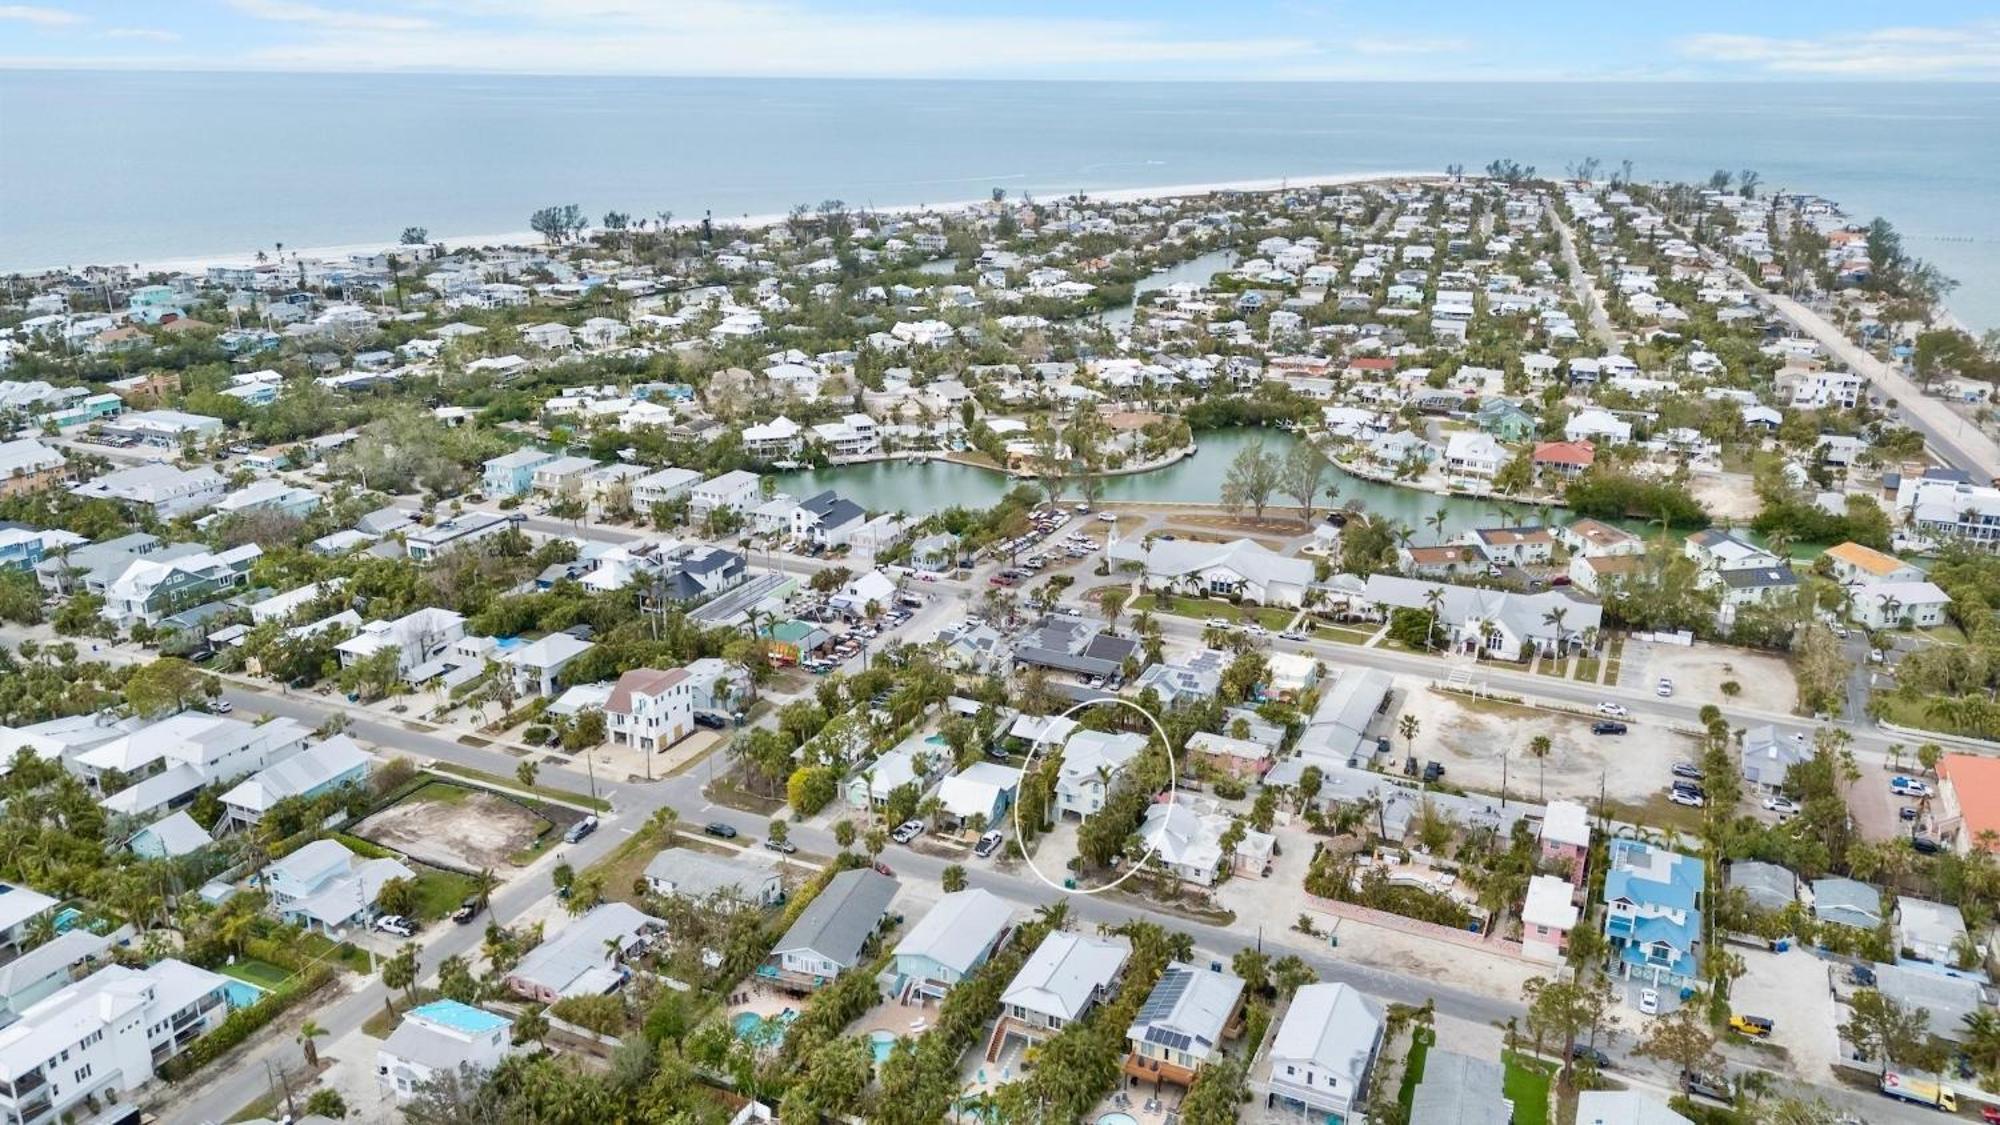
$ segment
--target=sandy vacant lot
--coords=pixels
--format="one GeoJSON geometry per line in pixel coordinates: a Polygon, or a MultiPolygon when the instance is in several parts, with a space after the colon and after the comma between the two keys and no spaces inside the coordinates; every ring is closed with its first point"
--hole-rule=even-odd
{"type": "MultiPolygon", "coordinates": [[[[1447,781],[1466,789],[1499,793],[1505,755],[1508,795],[1533,801],[1542,781],[1547,797],[1596,798],[1602,776],[1605,795],[1618,800],[1641,800],[1660,791],[1673,761],[1692,756],[1693,741],[1652,722],[1628,722],[1629,734],[1593,736],[1590,719],[1491,701],[1470,699],[1413,686],[1403,710],[1420,718],[1414,752],[1420,761],[1435,759],[1445,764],[1447,781]],[[1552,746],[1546,759],[1537,760],[1528,749],[1538,735],[1549,736],[1552,746]]],[[[1404,750],[1400,736],[1392,741],[1398,755],[1404,750]]]]}
{"type": "Polygon", "coordinates": [[[1772,655],[1734,647],[1698,643],[1690,647],[1633,641],[1626,646],[1621,683],[1643,689],[1652,687],[1661,676],[1674,680],[1676,698],[1701,704],[1714,703],[1728,712],[1732,704],[1765,711],[1792,712],[1798,704],[1795,677],[1786,660],[1772,655]],[[1734,680],[1742,689],[1734,699],[1723,694],[1721,683],[1734,680]]]}
{"type": "Polygon", "coordinates": [[[549,825],[541,816],[497,795],[436,782],[417,791],[411,797],[360,822],[356,834],[422,862],[460,869],[506,868],[515,866],[509,858],[531,846],[549,825]]]}
{"type": "Polygon", "coordinates": [[[1757,515],[1761,508],[1761,502],[1755,491],[1753,477],[1744,473],[1698,473],[1691,476],[1688,482],[1689,492],[1703,504],[1713,518],[1747,521],[1757,515]]]}

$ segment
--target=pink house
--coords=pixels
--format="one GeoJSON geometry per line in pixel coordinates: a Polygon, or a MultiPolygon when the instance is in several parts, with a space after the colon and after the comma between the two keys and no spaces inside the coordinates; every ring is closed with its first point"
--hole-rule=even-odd
{"type": "Polygon", "coordinates": [[[1578,885],[1583,883],[1591,835],[1588,811],[1582,805],[1571,801],[1557,800],[1547,804],[1542,823],[1541,853],[1544,864],[1560,869],[1566,869],[1571,883],[1578,885]]]}
{"type": "Polygon", "coordinates": [[[1523,956],[1528,959],[1553,964],[1562,962],[1566,951],[1568,935],[1579,921],[1580,913],[1574,899],[1576,887],[1566,880],[1551,875],[1536,875],[1531,879],[1521,912],[1523,956]]]}

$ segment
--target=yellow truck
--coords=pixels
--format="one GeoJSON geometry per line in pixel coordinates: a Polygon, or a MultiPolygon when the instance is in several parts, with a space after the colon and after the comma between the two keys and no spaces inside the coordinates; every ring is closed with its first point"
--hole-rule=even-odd
{"type": "Polygon", "coordinates": [[[1948,1112],[1956,1112],[1957,1105],[1955,1096],[1951,1089],[1933,1076],[1912,1072],[1884,1071],[1880,1081],[1880,1090],[1886,1096],[1948,1112]]]}
{"type": "Polygon", "coordinates": [[[1764,1017],[1740,1014],[1732,1014],[1729,1025],[1732,1030],[1740,1034],[1755,1038],[1768,1038],[1775,1027],[1773,1021],[1764,1017]]]}

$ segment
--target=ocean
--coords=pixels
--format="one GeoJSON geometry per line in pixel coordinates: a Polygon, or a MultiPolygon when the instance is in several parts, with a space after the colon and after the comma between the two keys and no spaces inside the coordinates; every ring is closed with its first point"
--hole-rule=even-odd
{"type": "Polygon", "coordinates": [[[1363,172],[1441,171],[1455,161],[1475,171],[1502,157],[1555,173],[1590,155],[1612,168],[1629,159],[1638,178],[1706,178],[1713,169],[1756,169],[1765,187],[1832,196],[1859,220],[1884,215],[1903,232],[1907,247],[1961,282],[1949,303],[1974,328],[2000,327],[2000,84],[1634,84],[1156,83],[768,80],[431,75],[0,71],[0,269],[127,262],[390,240],[408,225],[445,237],[523,230],[535,207],[576,202],[594,217],[610,210],[683,219],[769,214],[834,198],[852,205],[908,205],[984,198],[992,188],[1033,195],[1363,172]]]}

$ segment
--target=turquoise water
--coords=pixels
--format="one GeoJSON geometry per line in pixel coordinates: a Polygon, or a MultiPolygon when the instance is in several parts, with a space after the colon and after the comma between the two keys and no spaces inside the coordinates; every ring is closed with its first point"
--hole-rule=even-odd
{"type": "Polygon", "coordinates": [[[898,1038],[894,1033],[880,1030],[869,1033],[869,1038],[874,1060],[878,1066],[887,1061],[893,1051],[898,1038]]]}
{"type": "Polygon", "coordinates": [[[414,1008],[410,1014],[419,1015],[446,1027],[476,1035],[491,1031],[506,1025],[509,1021],[499,1015],[459,1002],[448,1000],[440,1000],[414,1008]]]}
{"type": "Polygon", "coordinates": [[[1736,83],[1321,83],[741,80],[617,77],[0,70],[0,269],[30,268],[389,240],[413,223],[440,237],[524,230],[535,207],[575,201],[588,213],[672,211],[679,219],[775,214],[833,197],[855,205],[908,205],[985,198],[992,188],[1035,195],[1351,172],[1437,171],[1509,157],[1552,174],[1585,156],[1631,161],[1639,179],[1706,179],[1713,169],[1758,169],[1767,188],[1830,195],[1861,219],[1880,213],[1904,231],[1907,246],[1961,281],[1952,307],[1980,328],[2000,325],[2000,223],[1991,204],[2000,169],[2000,86],[1986,83],[1792,82],[1736,83]],[[159,122],[212,120],[220,109],[231,123],[226,138],[196,142],[159,122]],[[701,121],[700,159],[689,159],[683,122],[701,121]],[[534,159],[522,159],[520,138],[544,138],[534,159]]]}
{"type": "Polygon", "coordinates": [[[229,977],[223,987],[225,999],[230,1008],[237,1009],[248,1007],[258,1002],[266,994],[264,989],[245,981],[229,977]]]}
{"type": "Polygon", "coordinates": [[[1097,1125],[1137,1125],[1136,1118],[1129,1114],[1121,1112],[1113,1112],[1100,1116],[1097,1120],[1097,1125]]]}
{"type": "Polygon", "coordinates": [[[782,1043],[790,1023],[796,1018],[796,1013],[789,1008],[777,1015],[767,1018],[752,1012],[739,1012],[731,1021],[734,1032],[739,1038],[756,1046],[765,1047],[775,1046],[782,1043]]]}

